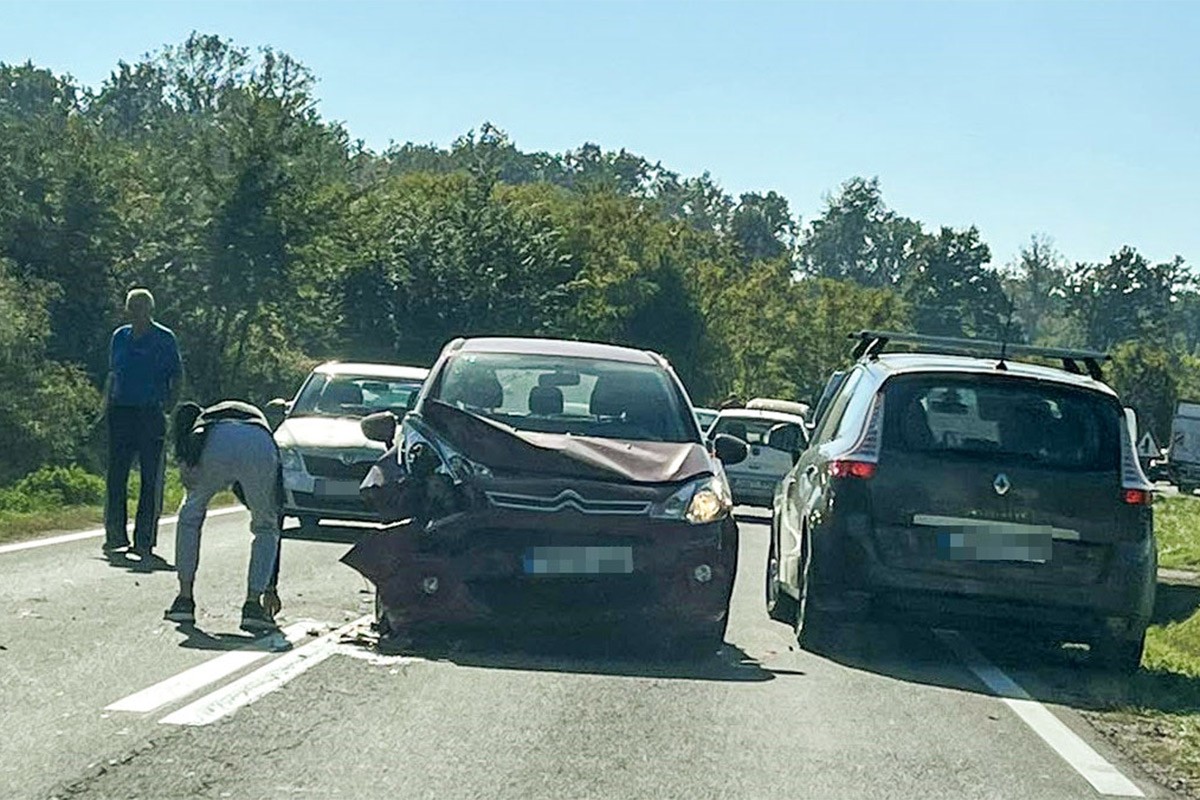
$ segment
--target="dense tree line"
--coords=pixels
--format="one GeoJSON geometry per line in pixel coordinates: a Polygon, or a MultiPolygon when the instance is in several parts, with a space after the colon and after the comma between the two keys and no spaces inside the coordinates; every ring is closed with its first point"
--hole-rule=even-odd
{"type": "Polygon", "coordinates": [[[823,213],[803,226],[777,192],[729,195],[707,175],[687,178],[625,150],[613,152],[588,144],[567,153],[525,153],[489,124],[446,147],[408,143],[374,154],[316,111],[313,74],[282,52],[239,48],[217,36],[197,36],[117,69],[96,89],[31,65],[0,65],[0,381],[0,482],[42,465],[89,459],[110,330],[119,321],[124,290],[148,285],[160,299],[159,317],[177,331],[184,350],[191,396],[201,400],[237,395],[256,401],[291,392],[313,361],[333,357],[428,363],[449,337],[492,333],[551,335],[629,343],[659,350],[672,359],[697,401],[765,395],[810,399],[846,355],[846,332],[866,325],[1108,348],[1118,354],[1112,377],[1161,436],[1177,396],[1192,392],[1200,333],[1200,292],[1182,260],[1153,264],[1128,246],[1101,264],[1070,263],[1046,238],[1034,237],[1015,263],[997,268],[977,229],[929,228],[886,207],[877,179],[852,178],[828,197],[823,213]]]}

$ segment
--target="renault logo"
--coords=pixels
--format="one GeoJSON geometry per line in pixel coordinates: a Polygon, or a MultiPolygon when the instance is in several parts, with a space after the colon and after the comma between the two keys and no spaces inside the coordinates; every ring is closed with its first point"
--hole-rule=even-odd
{"type": "Polygon", "coordinates": [[[1003,472],[995,476],[993,483],[993,487],[998,496],[1005,496],[1011,488],[1011,484],[1009,478],[1003,472]]]}

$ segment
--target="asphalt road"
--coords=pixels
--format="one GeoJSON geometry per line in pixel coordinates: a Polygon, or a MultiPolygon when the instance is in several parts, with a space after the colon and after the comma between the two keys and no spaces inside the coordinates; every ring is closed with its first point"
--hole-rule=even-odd
{"type": "MultiPolygon", "coordinates": [[[[184,632],[160,619],[175,590],[173,573],[110,565],[99,556],[99,538],[0,554],[0,797],[7,798],[648,798],[1091,798],[1103,796],[1087,778],[1155,797],[1171,796],[1108,747],[1074,711],[1036,702],[1093,680],[1067,657],[1031,667],[1028,654],[987,637],[962,638],[882,622],[847,629],[844,648],[830,658],[798,650],[788,629],[765,618],[760,593],[767,529],[759,522],[743,523],[742,561],[724,648],[681,664],[614,652],[602,638],[582,630],[573,642],[462,641],[431,657],[373,658],[370,649],[325,633],[367,614],[373,600],[363,579],[337,561],[346,545],[288,541],[284,547],[282,623],[297,641],[289,653],[253,650],[236,631],[249,544],[243,513],[212,519],[206,530],[197,592],[200,618],[196,631],[184,632]]],[[[171,561],[171,529],[166,527],[160,551],[171,561]]]]}

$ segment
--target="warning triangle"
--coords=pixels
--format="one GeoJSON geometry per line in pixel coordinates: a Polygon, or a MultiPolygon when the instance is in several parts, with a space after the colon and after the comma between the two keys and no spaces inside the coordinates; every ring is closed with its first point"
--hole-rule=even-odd
{"type": "Polygon", "coordinates": [[[1157,457],[1161,454],[1161,449],[1150,431],[1147,431],[1140,440],[1137,448],[1139,456],[1147,458],[1157,457]]]}

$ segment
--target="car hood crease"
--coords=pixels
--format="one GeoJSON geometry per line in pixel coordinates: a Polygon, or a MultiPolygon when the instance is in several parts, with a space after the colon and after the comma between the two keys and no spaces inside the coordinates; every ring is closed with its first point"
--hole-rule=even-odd
{"type": "Polygon", "coordinates": [[[702,444],[620,440],[520,431],[437,401],[429,401],[422,415],[422,421],[468,459],[496,470],[550,474],[558,476],[637,483],[673,483],[710,473],[709,461],[702,444]]]}

